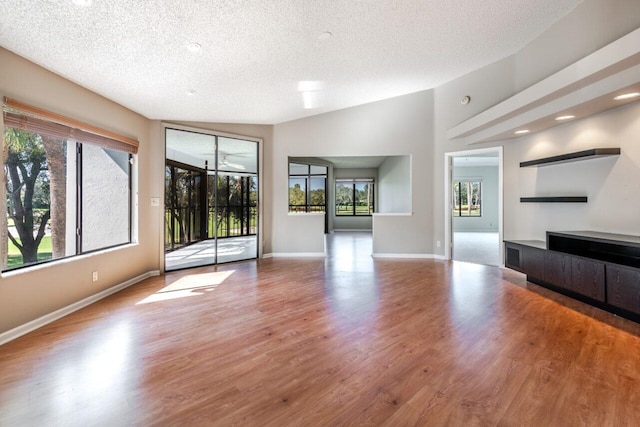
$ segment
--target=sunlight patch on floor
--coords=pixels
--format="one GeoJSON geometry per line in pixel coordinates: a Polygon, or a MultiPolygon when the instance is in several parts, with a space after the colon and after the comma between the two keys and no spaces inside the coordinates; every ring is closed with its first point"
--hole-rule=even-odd
{"type": "Polygon", "coordinates": [[[213,290],[235,272],[235,270],[217,272],[187,275],[166,286],[155,293],[138,302],[136,305],[188,297],[202,295],[206,292],[214,291],[213,290]]]}

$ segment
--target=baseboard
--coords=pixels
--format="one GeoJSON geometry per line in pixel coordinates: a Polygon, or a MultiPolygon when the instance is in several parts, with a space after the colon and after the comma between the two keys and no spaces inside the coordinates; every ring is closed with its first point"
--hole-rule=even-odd
{"type": "Polygon", "coordinates": [[[272,253],[268,254],[264,254],[263,258],[325,258],[327,254],[323,253],[272,253]]]}
{"type": "Polygon", "coordinates": [[[427,254],[405,253],[372,253],[372,258],[391,259],[445,259],[445,257],[441,255],[433,254],[427,254]]]}
{"type": "Polygon", "coordinates": [[[4,344],[26,334],[46,325],[65,316],[83,308],[119,291],[124,289],[150,277],[161,275],[159,270],[152,270],[95,294],[31,321],[5,332],[0,334],[0,345],[4,344]]]}
{"type": "Polygon", "coordinates": [[[335,229],[332,231],[337,232],[372,232],[372,229],[335,229]]]}

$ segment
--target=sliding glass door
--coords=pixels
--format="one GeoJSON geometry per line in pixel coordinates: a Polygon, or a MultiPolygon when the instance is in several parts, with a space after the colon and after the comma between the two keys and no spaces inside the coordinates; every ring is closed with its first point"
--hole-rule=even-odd
{"type": "Polygon", "coordinates": [[[166,133],[165,206],[165,271],[256,258],[258,253],[258,142],[239,138],[167,128],[166,133]]]}

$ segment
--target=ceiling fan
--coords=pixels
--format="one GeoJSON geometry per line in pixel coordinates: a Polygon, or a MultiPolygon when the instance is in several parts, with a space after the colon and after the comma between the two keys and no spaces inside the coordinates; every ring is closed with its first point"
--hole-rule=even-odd
{"type": "Polygon", "coordinates": [[[219,161],[219,167],[230,167],[236,169],[244,170],[245,166],[241,164],[237,163],[233,163],[228,161],[226,153],[225,155],[224,153],[219,161]]]}

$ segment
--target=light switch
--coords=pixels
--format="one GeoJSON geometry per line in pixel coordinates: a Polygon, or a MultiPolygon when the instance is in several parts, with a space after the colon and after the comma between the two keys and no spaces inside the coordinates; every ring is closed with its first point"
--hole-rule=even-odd
{"type": "Polygon", "coordinates": [[[152,207],[156,207],[160,206],[160,198],[158,197],[152,197],[151,200],[151,205],[152,207]]]}

